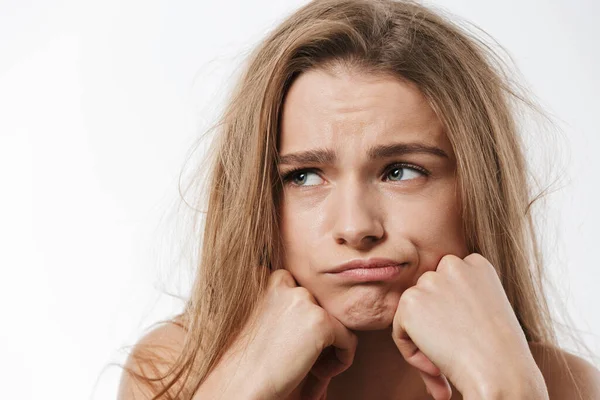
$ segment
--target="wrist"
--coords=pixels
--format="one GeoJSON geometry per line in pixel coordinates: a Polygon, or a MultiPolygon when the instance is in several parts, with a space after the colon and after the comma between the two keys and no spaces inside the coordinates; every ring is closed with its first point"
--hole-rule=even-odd
{"type": "Polygon", "coordinates": [[[522,369],[520,374],[518,369],[511,370],[511,374],[506,375],[492,379],[482,379],[469,394],[465,394],[465,400],[478,399],[509,400],[549,400],[549,396],[543,375],[536,365],[528,368],[522,369]]]}
{"type": "Polygon", "coordinates": [[[262,381],[256,375],[258,369],[246,368],[247,365],[237,351],[229,350],[207,376],[205,380],[194,395],[192,400],[226,399],[234,398],[236,399],[255,400],[275,399],[266,388],[260,386],[262,381]]]}

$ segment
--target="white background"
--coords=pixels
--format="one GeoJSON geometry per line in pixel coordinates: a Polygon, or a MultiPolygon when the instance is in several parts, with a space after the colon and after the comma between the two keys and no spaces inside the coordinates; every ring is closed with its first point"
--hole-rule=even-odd
{"type": "MultiPolygon", "coordinates": [[[[121,369],[106,365],[125,360],[119,347],[133,344],[150,324],[180,311],[182,303],[162,292],[185,296],[190,277],[180,277],[175,252],[180,242],[174,222],[173,206],[178,200],[177,180],[191,146],[218,110],[235,71],[251,47],[286,15],[306,1],[135,1],[131,0],[67,1],[1,0],[0,9],[0,309],[3,322],[0,332],[0,373],[4,399],[114,399],[121,369]]],[[[546,109],[559,119],[566,139],[558,146],[568,155],[559,172],[568,183],[549,197],[551,213],[546,216],[559,234],[557,246],[553,245],[549,266],[578,329],[583,329],[586,342],[597,355],[600,348],[600,305],[598,248],[600,217],[600,159],[595,155],[600,147],[598,127],[600,54],[599,3],[593,0],[435,1],[438,5],[479,25],[507,48],[525,78],[546,109]]]]}

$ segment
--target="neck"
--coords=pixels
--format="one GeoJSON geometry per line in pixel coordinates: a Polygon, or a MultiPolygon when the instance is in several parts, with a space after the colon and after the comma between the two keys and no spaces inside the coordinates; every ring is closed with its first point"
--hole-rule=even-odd
{"type": "Polygon", "coordinates": [[[402,356],[392,338],[392,326],[387,329],[375,331],[354,331],[358,338],[358,342],[353,363],[347,370],[333,378],[328,386],[327,400],[346,399],[412,399],[427,398],[426,389],[417,369],[408,364],[402,356]]]}

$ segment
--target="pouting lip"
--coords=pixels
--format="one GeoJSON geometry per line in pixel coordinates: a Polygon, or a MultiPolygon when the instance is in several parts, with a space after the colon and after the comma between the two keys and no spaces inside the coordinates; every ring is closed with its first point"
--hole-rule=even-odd
{"type": "Polygon", "coordinates": [[[387,267],[391,266],[398,267],[405,265],[407,263],[398,262],[391,259],[383,258],[372,258],[368,259],[356,259],[343,264],[337,266],[330,270],[326,271],[328,273],[337,273],[345,271],[350,269],[365,268],[378,268],[387,267]]]}

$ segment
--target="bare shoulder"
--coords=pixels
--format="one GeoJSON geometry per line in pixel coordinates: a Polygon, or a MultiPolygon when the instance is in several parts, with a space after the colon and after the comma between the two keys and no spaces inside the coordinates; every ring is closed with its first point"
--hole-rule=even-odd
{"type": "Polygon", "coordinates": [[[545,380],[548,389],[550,400],[579,399],[579,392],[582,399],[600,399],[600,372],[596,367],[586,360],[564,350],[537,343],[530,343],[529,345],[533,356],[545,380]],[[564,356],[568,369],[564,364],[561,359],[560,355],[564,356]],[[569,370],[573,376],[573,380],[570,376],[569,370]]]}
{"type": "MultiPolygon", "coordinates": [[[[166,375],[177,359],[183,348],[186,332],[182,317],[180,316],[168,322],[160,325],[141,337],[131,351],[125,363],[125,367],[146,378],[158,378],[166,375]]],[[[125,369],[121,376],[118,394],[118,400],[141,399],[151,399],[157,390],[148,384],[144,384],[134,377],[125,369]]],[[[180,389],[176,385],[173,390],[180,389]]]]}

